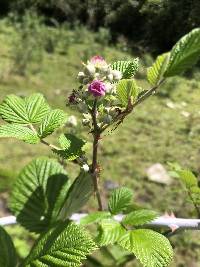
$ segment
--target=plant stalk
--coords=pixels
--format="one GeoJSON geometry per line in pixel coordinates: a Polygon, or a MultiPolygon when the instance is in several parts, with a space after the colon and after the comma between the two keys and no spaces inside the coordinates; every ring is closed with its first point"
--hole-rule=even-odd
{"type": "Polygon", "coordinates": [[[91,172],[93,180],[94,190],[94,192],[97,198],[99,210],[103,210],[103,206],[99,189],[98,181],[99,177],[98,163],[97,159],[98,155],[98,146],[100,138],[100,132],[99,128],[97,124],[97,100],[96,98],[94,102],[93,109],[92,108],[91,113],[93,124],[93,146],[92,159],[91,172]]]}

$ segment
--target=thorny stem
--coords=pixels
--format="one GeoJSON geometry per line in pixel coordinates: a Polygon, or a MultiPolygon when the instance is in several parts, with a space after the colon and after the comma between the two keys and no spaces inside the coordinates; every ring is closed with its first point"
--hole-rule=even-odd
{"type": "MultiPolygon", "coordinates": [[[[116,122],[116,129],[118,125],[122,123],[126,116],[132,112],[134,108],[145,100],[149,97],[153,95],[161,84],[165,81],[164,80],[163,78],[157,85],[153,87],[148,90],[139,98],[138,99],[135,103],[131,104],[131,102],[129,103],[128,104],[127,108],[122,112],[114,118],[114,122],[116,122]]],[[[101,132],[105,131],[110,125],[106,124],[101,130],[101,132]]]]}
{"type": "Polygon", "coordinates": [[[100,193],[98,184],[99,174],[97,158],[98,154],[98,147],[100,136],[100,132],[99,128],[97,124],[97,100],[96,98],[94,102],[93,109],[92,108],[91,113],[93,124],[93,152],[92,159],[91,172],[93,180],[94,187],[94,191],[96,195],[98,203],[99,209],[99,210],[103,210],[103,207],[100,193]]]}

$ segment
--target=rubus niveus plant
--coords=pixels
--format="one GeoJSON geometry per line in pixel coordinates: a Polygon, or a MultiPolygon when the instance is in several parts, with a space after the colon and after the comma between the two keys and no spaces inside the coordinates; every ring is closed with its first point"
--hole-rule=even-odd
{"type": "MultiPolygon", "coordinates": [[[[22,262],[18,262],[12,240],[1,226],[0,231],[0,252],[0,266],[9,267],[21,266],[25,267],[58,267],[79,266],[93,251],[109,245],[117,244],[134,255],[145,267],[161,267],[168,266],[172,260],[173,252],[169,241],[165,235],[161,233],[160,228],[151,229],[151,224],[158,216],[158,212],[137,207],[133,203],[132,191],[125,187],[115,189],[112,193],[107,204],[103,203],[99,187],[100,167],[98,161],[98,147],[102,133],[108,129],[115,130],[134,109],[151,95],[155,94],[158,89],[168,77],[181,74],[198,60],[200,53],[200,29],[195,29],[177,42],[170,52],[158,56],[154,64],[147,71],[147,79],[152,87],[148,90],[139,87],[134,77],[139,67],[139,62],[138,58],[128,61],[119,61],[109,64],[100,56],[95,56],[83,65],[82,71],[78,73],[78,79],[81,85],[71,93],[68,99],[68,104],[81,112],[82,116],[82,122],[93,139],[91,163],[85,149],[85,141],[69,132],[61,134],[56,145],[49,143],[48,137],[66,122],[66,115],[64,111],[59,109],[52,109],[41,94],[37,93],[23,98],[13,95],[9,95],[5,98],[0,106],[0,114],[5,123],[0,126],[0,137],[5,138],[9,137],[18,139],[30,144],[42,144],[48,146],[56,156],[63,161],[70,161],[80,166],[80,172],[77,178],[72,182],[70,176],[58,161],[44,157],[37,158],[23,168],[14,185],[10,201],[10,208],[20,224],[30,231],[38,234],[38,238],[26,259],[22,262]],[[77,214],[93,194],[98,202],[98,210],[76,220],[77,214]],[[98,227],[90,227],[91,224],[98,227]]],[[[182,170],[176,170],[176,174],[183,180],[189,193],[195,204],[200,197],[199,188],[195,179],[189,180],[188,176],[182,170]]]]}

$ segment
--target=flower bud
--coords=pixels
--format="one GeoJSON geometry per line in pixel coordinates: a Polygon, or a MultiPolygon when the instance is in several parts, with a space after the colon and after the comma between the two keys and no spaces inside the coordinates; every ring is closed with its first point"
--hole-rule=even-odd
{"type": "Polygon", "coordinates": [[[89,85],[88,90],[94,97],[98,97],[103,96],[105,95],[106,87],[105,88],[105,83],[101,82],[103,81],[97,80],[95,80],[89,85]]]}
{"type": "Polygon", "coordinates": [[[72,127],[76,127],[77,125],[77,120],[75,116],[71,115],[68,119],[67,121],[67,125],[71,126],[72,127]]]}
{"type": "Polygon", "coordinates": [[[113,81],[113,74],[111,73],[107,75],[108,80],[111,82],[113,81]]]}
{"type": "Polygon", "coordinates": [[[78,108],[80,112],[85,113],[88,111],[87,105],[85,103],[81,102],[78,104],[78,108]]]}
{"type": "Polygon", "coordinates": [[[121,79],[122,77],[122,73],[120,71],[116,70],[112,70],[112,72],[114,80],[118,80],[117,81],[121,79]]]}
{"type": "Polygon", "coordinates": [[[103,121],[104,123],[109,124],[112,122],[112,116],[110,115],[106,115],[105,117],[104,115],[103,121]]]}
{"type": "Polygon", "coordinates": [[[82,122],[83,126],[90,126],[90,120],[88,119],[83,119],[82,122]]]}
{"type": "Polygon", "coordinates": [[[93,76],[95,73],[95,66],[93,64],[89,64],[85,66],[85,71],[87,75],[93,76]]]}
{"type": "Polygon", "coordinates": [[[78,81],[81,83],[82,83],[85,76],[84,72],[79,72],[77,76],[78,81]]]}
{"type": "Polygon", "coordinates": [[[86,85],[89,83],[90,79],[88,78],[84,78],[82,82],[85,86],[86,85]]]}

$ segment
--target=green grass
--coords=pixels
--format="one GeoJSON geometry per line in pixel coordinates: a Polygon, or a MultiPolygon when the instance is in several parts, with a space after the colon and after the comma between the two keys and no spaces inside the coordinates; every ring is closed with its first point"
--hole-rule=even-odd
{"type": "MultiPolygon", "coordinates": [[[[100,146],[100,153],[99,160],[102,168],[101,179],[101,189],[105,198],[108,193],[103,186],[103,181],[110,180],[121,185],[125,185],[133,189],[135,198],[139,204],[156,209],[162,213],[166,211],[173,211],[178,216],[182,217],[195,216],[192,205],[186,202],[186,197],[183,193],[178,182],[174,181],[171,186],[165,186],[147,181],[146,169],[155,163],[159,162],[167,168],[167,161],[176,162],[198,173],[200,169],[199,154],[200,140],[199,136],[200,130],[200,111],[199,107],[200,91],[199,73],[196,71],[191,79],[176,77],[170,80],[160,89],[160,93],[148,100],[137,108],[134,113],[130,115],[118,129],[112,133],[108,132],[104,134],[100,146]],[[168,102],[173,102],[176,107],[172,109],[167,106],[168,102]],[[183,111],[189,113],[190,117],[185,117],[183,111]]],[[[67,54],[54,53],[50,54],[43,52],[43,60],[38,63],[38,71],[34,73],[30,69],[25,77],[13,73],[13,55],[15,51],[16,34],[13,28],[2,21],[0,25],[0,55],[1,59],[0,68],[0,101],[8,94],[28,95],[34,92],[40,92],[44,94],[52,106],[62,108],[71,115],[75,112],[66,107],[66,101],[71,90],[77,87],[76,76],[81,67],[80,63],[82,58],[92,53],[97,54],[102,53],[108,61],[131,58],[131,56],[112,47],[105,47],[87,42],[80,43],[75,42],[68,47],[67,54]]],[[[38,145],[29,145],[15,140],[3,139],[0,143],[0,192],[9,191],[16,175],[22,167],[35,157],[42,155],[48,155],[54,157],[46,146],[38,145]]],[[[196,251],[200,243],[195,233],[188,234],[181,236],[173,237],[172,241],[176,247],[175,263],[170,266],[191,266],[200,260],[200,254],[196,251]]],[[[137,82],[146,89],[149,85],[145,81],[145,68],[152,60],[149,55],[144,55],[141,59],[141,66],[137,82]]],[[[84,130],[78,113],[76,113],[79,123],[77,130],[77,134],[90,141],[88,133],[84,130]]],[[[77,170],[69,163],[68,172],[74,178],[77,170]]],[[[56,138],[52,137],[50,141],[55,142],[56,138]]],[[[66,132],[71,130],[65,127],[66,132]]]]}

